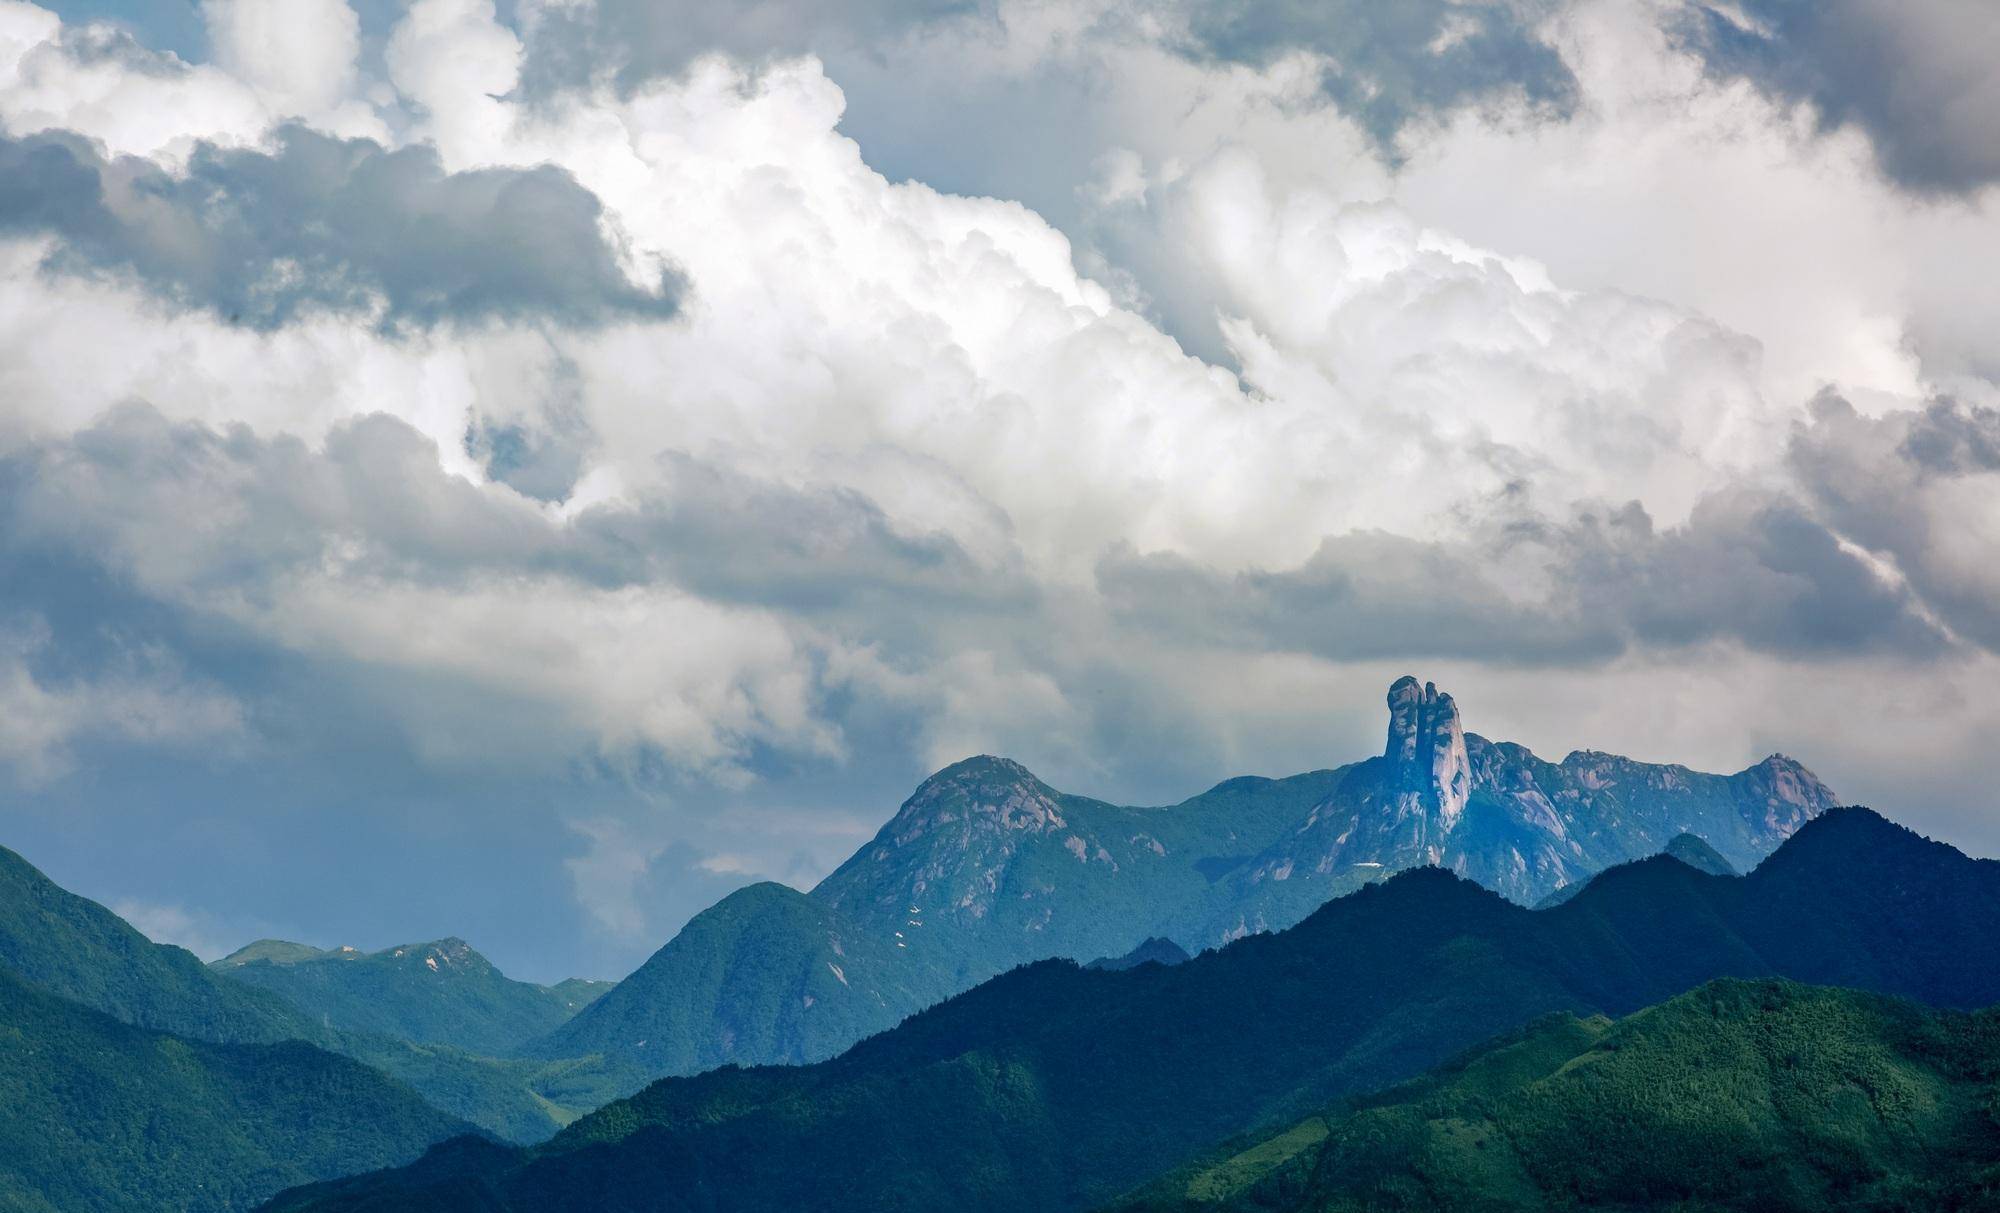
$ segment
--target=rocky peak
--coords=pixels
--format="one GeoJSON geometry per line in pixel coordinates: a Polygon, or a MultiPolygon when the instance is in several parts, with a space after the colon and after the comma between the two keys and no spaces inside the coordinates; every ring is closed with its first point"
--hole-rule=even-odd
{"type": "Polygon", "coordinates": [[[1736,776],[1761,803],[1761,826],[1781,837],[1788,836],[1809,820],[1840,804],[1838,797],[1811,771],[1795,760],[1783,754],[1773,754],[1736,776]]]}
{"type": "Polygon", "coordinates": [[[1018,762],[1008,759],[982,755],[950,765],[928,778],[903,805],[886,830],[899,846],[939,826],[983,827],[1011,831],[1045,832],[1067,828],[1056,793],[1018,762]]]}
{"type": "Polygon", "coordinates": [[[1424,809],[1435,814],[1443,830],[1452,829],[1462,813],[1471,789],[1471,770],[1461,718],[1451,695],[1437,691],[1435,685],[1405,675],[1390,687],[1387,698],[1390,714],[1385,757],[1391,765],[1391,781],[1399,792],[1414,795],[1424,809]]]}

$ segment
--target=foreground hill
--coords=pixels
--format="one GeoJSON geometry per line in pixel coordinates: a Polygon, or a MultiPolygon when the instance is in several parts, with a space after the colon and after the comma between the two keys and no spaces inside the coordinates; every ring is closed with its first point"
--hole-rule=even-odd
{"type": "Polygon", "coordinates": [[[2000,1011],[1941,1013],[1878,995],[1768,981],[1719,981],[1617,1022],[1559,1014],[1474,1052],[1423,1078],[1243,1143],[1161,1180],[1117,1206],[1120,1213],[1361,1213],[1365,1211],[1523,1213],[1565,1209],[1880,1210],[1991,1207],[2000,1196],[2000,1122],[1993,1114],[1993,1080],[2000,1072],[2000,1011]]]}
{"type": "Polygon", "coordinates": [[[1600,877],[1566,906],[1534,913],[1438,869],[1415,870],[1331,903],[1291,930],[1242,940],[1179,965],[1093,972],[1063,961],[1031,964],[940,1005],[826,1063],[800,1068],[727,1069],[661,1082],[589,1116],[534,1150],[445,1150],[410,1168],[301,1190],[275,1201],[274,1209],[684,1210],[994,1210],[1087,1208],[1190,1158],[1212,1143],[1263,1124],[1290,1123],[1340,1097],[1412,1077],[1471,1045],[1550,1012],[1626,1014],[1719,977],[1784,977],[1911,996],[1941,1007],[1978,1007],[2000,1000],[2000,866],[1923,839],[1862,809],[1818,817],[1747,877],[1714,876],[1662,855],[1600,877]]]}
{"type": "Polygon", "coordinates": [[[253,1045],[208,1043],[136,1027],[40,990],[0,968],[0,1208],[115,1213],[244,1209],[289,1185],[409,1161],[429,1146],[471,1127],[428,1106],[414,1091],[357,1062],[299,1042],[253,1045]]]}
{"type": "Polygon", "coordinates": [[[572,981],[553,988],[510,979],[463,940],[452,938],[426,943],[408,944],[369,953],[347,948],[322,950],[284,941],[262,940],[211,964],[211,970],[233,980],[273,992],[307,1014],[338,1029],[379,1034],[420,1044],[447,1045],[481,1054],[505,1054],[527,1040],[553,1030],[611,987],[611,983],[572,981]]]}
{"type": "Polygon", "coordinates": [[[1171,808],[1124,807],[1058,791],[1006,758],[969,758],[928,778],[869,842],[804,898],[767,885],[737,893],[699,917],[609,996],[521,1052],[537,1059],[588,1057],[589,1089],[628,1093],[652,1078],[724,1065],[818,1061],[944,997],[1034,959],[1121,957],[1150,937],[1169,938],[1197,952],[1251,932],[1287,928],[1328,900],[1412,866],[1441,865],[1525,905],[1582,882],[1601,869],[1658,852],[1685,831],[1700,834],[1730,863],[1747,869],[1836,798],[1808,770],[1779,755],[1729,777],[1582,751],[1550,764],[1521,747],[1465,733],[1452,697],[1407,677],[1390,688],[1385,752],[1356,764],[1279,779],[1235,778],[1171,808]]]}
{"type": "Polygon", "coordinates": [[[276,993],[218,976],[185,949],[154,943],[105,907],[61,888],[16,853],[0,847],[0,966],[29,984],[132,1025],[215,1043],[270,1043],[299,1040],[363,1061],[406,1083],[437,1108],[512,1141],[526,1142],[544,1139],[574,1114],[536,1094],[530,1084],[549,1067],[536,1063],[483,1057],[452,1046],[414,1043],[381,1034],[339,1030],[309,1016],[276,993]]]}

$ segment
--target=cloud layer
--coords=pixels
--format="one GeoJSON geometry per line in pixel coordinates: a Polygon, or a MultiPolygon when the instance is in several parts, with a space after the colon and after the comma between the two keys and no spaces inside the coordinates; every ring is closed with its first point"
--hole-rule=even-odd
{"type": "Polygon", "coordinates": [[[525,320],[574,326],[621,318],[667,318],[676,310],[679,284],[667,270],[647,289],[629,280],[608,240],[599,201],[561,170],[548,167],[444,173],[433,150],[423,145],[391,151],[369,140],[331,138],[297,125],[274,131],[272,153],[199,144],[182,170],[173,174],[140,157],[105,160],[79,139],[50,133],[0,143],[0,232],[56,238],[43,267],[53,273],[128,275],[169,304],[205,308],[232,322],[270,330],[313,311],[345,312],[373,319],[388,331],[453,322],[525,320]]]}

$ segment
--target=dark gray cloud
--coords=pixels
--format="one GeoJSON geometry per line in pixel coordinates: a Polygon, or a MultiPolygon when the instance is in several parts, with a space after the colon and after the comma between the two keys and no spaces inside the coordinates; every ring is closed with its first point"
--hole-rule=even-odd
{"type": "Polygon", "coordinates": [[[1528,662],[1569,662],[1613,655],[1622,646],[1618,635],[1603,624],[1513,604],[1467,550],[1378,532],[1365,532],[1325,538],[1313,556],[1297,569],[1222,574],[1179,556],[1116,551],[1097,564],[1097,584],[1112,610],[1125,621],[1171,634],[1191,643],[1311,653],[1334,660],[1446,657],[1528,662]]]}
{"type": "Polygon", "coordinates": [[[1921,409],[1868,417],[1831,391],[1815,400],[1812,422],[1797,429],[1787,453],[1794,473],[1826,517],[1852,540],[1890,562],[1941,621],[1964,638],[2000,652],[2000,521],[1995,518],[1993,503],[2000,498],[2000,411],[1941,399],[1921,409]]]}
{"type": "Polygon", "coordinates": [[[1323,55],[1334,61],[1320,82],[1326,96],[1388,148],[1408,122],[1466,105],[1512,96],[1564,113],[1576,102],[1577,82],[1555,49],[1539,38],[1534,28],[1537,5],[1506,0],[1410,0],[1389,5],[1371,0],[1195,0],[1188,13],[1186,53],[1202,58],[1261,65],[1298,50],[1323,55]]]}
{"type": "Polygon", "coordinates": [[[662,458],[663,480],[634,505],[590,509],[578,517],[574,528],[597,562],[626,578],[682,584],[716,600],[774,606],[803,614],[869,620],[871,633],[887,621],[899,621],[913,633],[927,627],[923,617],[935,611],[973,618],[1017,613],[1034,605],[1035,591],[1016,555],[997,568],[983,567],[943,532],[913,533],[896,526],[873,500],[848,488],[787,486],[761,480],[682,455],[670,454],[662,458]]]}
{"type": "Polygon", "coordinates": [[[1672,648],[1725,640],[1781,656],[1836,656],[1887,651],[1923,656],[1943,650],[1947,639],[1924,618],[1910,592],[1886,583],[1799,502],[1771,493],[1735,489],[1703,500],[1685,525],[1660,531],[1636,503],[1559,523],[1512,523],[1488,544],[1427,542],[1376,532],[1331,537],[1298,569],[1221,574],[1173,556],[1115,553],[1097,566],[1098,587],[1119,617],[1193,642],[1304,652],[1335,660],[1454,658],[1506,664],[1589,664],[1637,647],[1672,648]],[[1507,581],[1534,583],[1527,593],[1505,589],[1507,581]]]}
{"type": "Polygon", "coordinates": [[[1813,103],[1827,129],[1852,124],[1868,132],[1884,171],[1901,185],[1921,191],[1966,191],[2000,180],[2000,7],[1987,0],[1740,0],[1731,7],[1697,3],[1678,27],[1682,37],[1717,73],[1745,78],[1782,99],[1813,103]]]}
{"type": "Polygon", "coordinates": [[[1832,657],[1886,651],[1922,657],[1944,649],[1946,639],[1926,620],[1911,593],[1885,582],[1803,503],[1783,494],[1739,487],[1710,495],[1697,504],[1686,524],[1658,532],[1636,503],[1608,516],[1583,518],[1561,531],[1556,572],[1575,616],[1619,627],[1636,643],[1666,648],[1726,638],[1760,651],[1795,657],[1832,657]]]}
{"type": "Polygon", "coordinates": [[[859,0],[834,5],[813,0],[749,0],[745,3],[716,4],[690,0],[599,0],[593,5],[550,6],[533,26],[524,83],[530,92],[594,80],[608,73],[627,89],[659,76],[676,74],[702,53],[721,52],[752,62],[805,53],[879,49],[939,21],[976,15],[991,8],[987,0],[859,0]]]}
{"type": "Polygon", "coordinates": [[[778,609],[842,624],[900,648],[929,631],[925,616],[943,614],[972,619],[1022,612],[1036,594],[1016,557],[992,568],[974,560],[947,535],[899,529],[874,501],[850,489],[779,485],[677,454],[663,456],[660,482],[643,487],[633,501],[592,506],[565,523],[552,518],[523,496],[482,487],[442,470],[433,440],[398,419],[381,414],[358,417],[332,429],[319,450],[292,436],[260,437],[241,425],[224,430],[169,419],[147,405],[122,406],[74,436],[0,459],[0,549],[20,553],[92,553],[113,570],[140,570],[146,580],[228,598],[256,594],[286,574],[338,565],[351,578],[460,589],[492,576],[550,576],[601,590],[670,584],[717,602],[778,609]]]}
{"type": "Polygon", "coordinates": [[[83,140],[62,133],[0,139],[0,234],[53,234],[61,241],[46,265],[53,272],[131,277],[172,305],[208,309],[236,323],[267,330],[319,310],[376,315],[386,330],[492,320],[541,320],[571,326],[596,325],[623,317],[667,317],[676,311],[684,284],[669,273],[647,289],[628,280],[603,229],[600,200],[554,166],[445,173],[434,150],[421,146],[390,151],[367,139],[341,140],[293,125],[279,130],[274,152],[199,145],[184,175],[172,175],[140,157],[106,158],[83,140]]]}

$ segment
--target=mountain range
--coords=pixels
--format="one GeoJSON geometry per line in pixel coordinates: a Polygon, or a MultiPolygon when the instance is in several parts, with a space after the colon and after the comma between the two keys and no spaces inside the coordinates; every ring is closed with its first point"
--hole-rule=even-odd
{"type": "MultiPolygon", "coordinates": [[[[823,1059],[931,1004],[1023,963],[1058,956],[1082,961],[1123,955],[1148,938],[1166,938],[1193,952],[1296,923],[1326,901],[1413,866],[1440,865],[1526,906],[1578,885],[1603,869],[1656,853],[1681,834],[1694,834],[1728,866],[1748,869],[1837,797],[1806,768],[1779,754],[1728,777],[1582,750],[1550,764],[1521,746],[1466,733],[1453,697],[1407,676],[1390,687],[1384,753],[1346,766],[1279,779],[1237,777],[1172,807],[1124,807],[1055,790],[1013,760],[977,756],[930,776],[867,844],[807,894],[769,883],[740,890],[700,915],[607,996],[519,1052],[528,1058],[587,1059],[565,1073],[593,1094],[631,1093],[651,1079],[729,1064],[804,1063],[823,1059]]],[[[544,1091],[566,1101],[578,1091],[544,1091]]]]}
{"type": "Polygon", "coordinates": [[[154,943],[105,907],[61,888],[17,854],[0,847],[0,966],[33,987],[133,1026],[165,1032],[188,1040],[224,1044],[267,1044],[298,1040],[363,1062],[413,1088],[436,1109],[510,1141],[545,1139],[582,1108],[556,1103],[532,1089],[538,1080],[550,1086],[563,1067],[515,1059],[484,1057],[452,1044],[422,1043],[391,1035],[332,1026],[324,1006],[298,1006],[279,993],[224,976],[181,948],[154,943]]]}
{"type": "MultiPolygon", "coordinates": [[[[1457,903],[1475,926],[1531,917],[1511,901],[1610,905],[1635,873],[1746,868],[1837,802],[1807,770],[1778,755],[1732,777],[1579,752],[1556,764],[1464,732],[1450,697],[1407,678],[1391,688],[1385,753],[1355,764],[1281,779],[1236,778],[1170,808],[1128,808],[1055,791],[1008,759],[971,758],[927,779],[869,843],[810,893],[767,882],[739,890],[693,920],[625,982],[519,983],[458,938],[368,951],[262,939],[212,964],[145,938],[105,908],[57,887],[18,855],[0,849],[0,973],[16,984],[0,1000],[0,1078],[24,1112],[0,1119],[0,1193],[26,1208],[237,1208],[287,1184],[403,1162],[442,1138],[476,1130],[382,1180],[394,1207],[411,1207],[397,1177],[463,1173],[483,1191],[531,1190],[553,1161],[624,1157],[630,1136],[695,1151],[733,1209],[791,1200],[727,1172],[760,1156],[738,1132],[785,1141],[802,1114],[829,1134],[800,1153],[841,1149],[850,1168],[884,1140],[921,1144],[927,1134],[887,1092],[978,1128],[969,1141],[857,1179],[857,1200],[922,1203],[963,1196],[930,1169],[963,1164],[1064,1208],[1107,1197],[1242,1129],[1399,1077],[1544,1009],[1628,1010],[1714,974],[1766,972],[1725,940],[1706,939],[1686,970],[1623,988],[1618,951],[1587,958],[1598,983],[1446,948],[1437,972],[1512,977],[1476,1009],[1408,965],[1425,951],[1382,956],[1387,985],[1369,968],[1376,937],[1281,959],[1357,914],[1421,923],[1457,903]],[[1296,967],[1352,983],[1321,994],[1332,1012],[1364,994],[1392,1020],[1337,1031],[1305,1051],[1255,1031],[1230,1043],[1253,1005],[1224,1005],[1267,985],[1286,1017],[1314,1016],[1296,967]],[[1146,1088],[1143,1059],[1110,1047],[1113,1071],[1095,1074],[1095,1029],[1154,1040],[1177,1030],[1167,1009],[1189,999],[1199,1010],[1188,1043],[1271,1052],[1221,1069],[1181,1059],[1186,1092],[1146,1088]],[[1113,1126],[1130,1097],[1177,1109],[1163,1124],[1101,1133],[1073,1116],[1102,1097],[1113,1126]],[[653,1086],[528,1154],[509,1153],[660,1076],[706,1072],[691,1085],[653,1086]],[[63,1107],[63,1135],[36,1137],[36,1108],[63,1107]],[[821,1067],[739,1070],[739,1064],[836,1059],[821,1067]],[[1278,956],[1277,980],[1244,957],[1278,956]],[[1218,972],[1238,988],[1226,998],[1211,988],[1218,972]]],[[[1589,931],[1544,945],[1558,953],[1610,946],[1589,931]]],[[[623,1191],[622,1160],[577,1190],[623,1191]]],[[[1863,972],[1853,984],[1904,988],[1863,972]]]]}
{"type": "Polygon", "coordinates": [[[1944,1008],[1977,1008],[2000,1000],[2000,866],[1927,841],[1863,808],[1820,814],[1745,877],[1714,876],[1667,855],[1617,867],[1557,908],[1532,912],[1445,870],[1420,868],[1332,901],[1290,929],[1239,940],[1178,965],[1090,971],[1065,960],[1031,963],[932,1008],[828,1061],[804,1067],[727,1068],[660,1082],[587,1116],[537,1148],[457,1144],[403,1169],[300,1189],[273,1202],[274,1210],[866,1210],[1088,1209],[1261,1125],[1289,1126],[1343,1098],[1410,1078],[1483,1041],[1547,1014],[1626,1015],[1721,977],[1787,979],[1894,994],[1944,1008]]]}

